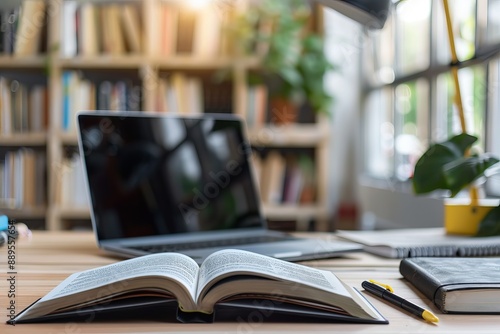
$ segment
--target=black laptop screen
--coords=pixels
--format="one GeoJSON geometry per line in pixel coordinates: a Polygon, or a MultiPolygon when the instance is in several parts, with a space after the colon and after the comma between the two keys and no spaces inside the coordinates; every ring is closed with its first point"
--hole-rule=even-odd
{"type": "Polygon", "coordinates": [[[80,136],[80,149],[83,156],[89,187],[95,227],[100,239],[109,239],[242,228],[263,227],[263,221],[260,215],[258,199],[249,167],[249,147],[242,134],[242,123],[236,118],[205,115],[200,118],[186,118],[145,114],[130,116],[106,114],[82,115],[78,117],[80,136]]]}

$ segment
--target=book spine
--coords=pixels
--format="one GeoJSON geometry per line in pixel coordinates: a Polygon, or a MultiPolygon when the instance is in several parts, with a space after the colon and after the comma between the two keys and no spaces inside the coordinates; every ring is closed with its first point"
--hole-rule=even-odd
{"type": "Polygon", "coordinates": [[[62,130],[67,130],[69,126],[69,118],[70,106],[70,84],[71,80],[72,72],[66,71],[62,73],[62,87],[63,91],[62,112],[62,130]]]}
{"type": "Polygon", "coordinates": [[[436,293],[442,285],[440,281],[436,280],[427,274],[420,266],[416,264],[410,259],[403,259],[400,263],[399,270],[402,276],[417,288],[421,292],[428,298],[433,301],[435,305],[442,309],[444,303],[440,298],[439,302],[436,298],[436,293]]]}

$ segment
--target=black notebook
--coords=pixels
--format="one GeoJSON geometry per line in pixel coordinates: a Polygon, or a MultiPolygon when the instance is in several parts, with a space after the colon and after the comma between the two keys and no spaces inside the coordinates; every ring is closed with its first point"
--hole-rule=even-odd
{"type": "Polygon", "coordinates": [[[411,258],[401,260],[400,267],[400,273],[437,306],[443,313],[485,313],[500,314],[500,258],[411,258]]]}
{"type": "Polygon", "coordinates": [[[415,229],[402,229],[371,231],[338,231],[336,235],[347,240],[361,244],[366,252],[385,257],[394,258],[421,257],[466,257],[489,256],[500,256],[500,236],[484,237],[475,237],[455,235],[448,235],[443,228],[417,228],[415,229]]]}
{"type": "Polygon", "coordinates": [[[173,252],[148,255],[73,274],[46,295],[27,308],[9,323],[13,324],[54,320],[72,317],[75,321],[87,317],[117,311],[124,315],[125,311],[163,308],[164,312],[162,319],[166,320],[174,317],[181,322],[211,322],[215,319],[236,319],[257,310],[268,318],[282,317],[289,320],[350,322],[363,323],[387,323],[386,319],[367,301],[359,291],[345,284],[329,271],[317,269],[241,250],[228,249],[211,254],[200,266],[188,256],[173,252]]]}

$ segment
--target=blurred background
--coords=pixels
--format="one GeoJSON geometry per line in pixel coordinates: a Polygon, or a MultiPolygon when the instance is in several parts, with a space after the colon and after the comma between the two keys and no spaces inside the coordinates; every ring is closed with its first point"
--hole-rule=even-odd
{"type": "MultiPolygon", "coordinates": [[[[253,163],[265,214],[271,228],[285,230],[371,229],[442,226],[443,217],[442,194],[413,196],[410,181],[416,161],[432,142],[440,141],[459,131],[459,121],[453,105],[454,88],[450,71],[451,61],[442,2],[429,0],[391,1],[389,11],[374,14],[388,18],[381,30],[358,22],[322,4],[330,1],[311,2],[300,0],[66,0],[7,0],[0,5],[0,211],[34,229],[90,229],[91,225],[82,167],[78,156],[75,113],[82,110],[144,111],[193,115],[204,113],[234,113],[245,119],[253,151],[253,163]]],[[[450,0],[463,101],[469,132],[479,138],[476,149],[500,156],[500,31],[500,0],[450,0]]],[[[483,196],[500,197],[500,178],[492,177],[485,186],[483,196]]]]}

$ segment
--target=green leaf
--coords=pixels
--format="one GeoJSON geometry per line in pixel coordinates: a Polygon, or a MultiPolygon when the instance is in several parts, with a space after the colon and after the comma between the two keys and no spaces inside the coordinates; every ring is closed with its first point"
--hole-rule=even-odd
{"type": "Polygon", "coordinates": [[[443,166],[450,162],[451,162],[458,158],[454,152],[444,145],[440,144],[435,144],[429,148],[429,149],[418,161],[415,167],[414,174],[412,180],[414,192],[418,194],[427,193],[439,189],[447,189],[447,182],[442,171],[443,166]]]}
{"type": "Polygon", "coordinates": [[[302,84],[302,80],[303,80],[300,74],[296,69],[292,68],[282,68],[279,72],[280,75],[286,83],[293,87],[300,87],[302,84]]]}
{"type": "Polygon", "coordinates": [[[463,158],[465,153],[477,139],[477,137],[462,133],[444,142],[433,144],[429,148],[421,157],[416,164],[412,181],[414,192],[418,194],[427,193],[439,189],[450,189],[447,179],[444,174],[444,166],[459,159],[463,158]]]}
{"type": "Polygon", "coordinates": [[[450,189],[452,198],[461,190],[483,175],[485,170],[499,162],[499,160],[488,155],[480,157],[474,156],[460,159],[449,163],[443,166],[443,174],[447,185],[446,189],[450,189]]]}
{"type": "Polygon", "coordinates": [[[477,232],[476,236],[481,237],[497,235],[500,235],[500,206],[492,209],[483,219],[479,226],[478,232],[477,232]]]}
{"type": "Polygon", "coordinates": [[[444,145],[450,149],[450,150],[454,151],[457,156],[464,156],[467,150],[471,148],[472,145],[476,142],[478,138],[474,136],[465,133],[461,133],[461,134],[454,136],[450,138],[446,141],[442,143],[444,145]]]}

